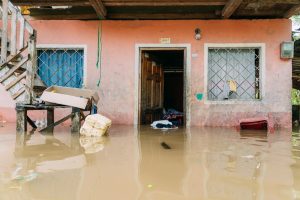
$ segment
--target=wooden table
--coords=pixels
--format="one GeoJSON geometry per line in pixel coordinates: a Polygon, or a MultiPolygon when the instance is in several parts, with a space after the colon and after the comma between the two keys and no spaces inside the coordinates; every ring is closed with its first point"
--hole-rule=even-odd
{"type": "Polygon", "coordinates": [[[28,117],[27,112],[27,111],[34,110],[46,110],[47,112],[47,127],[40,130],[40,132],[49,131],[53,132],[54,127],[71,118],[71,132],[74,133],[78,133],[80,130],[81,126],[81,122],[85,117],[83,113],[83,111],[89,111],[87,110],[81,110],[81,109],[63,105],[52,104],[35,104],[31,105],[25,104],[17,104],[16,107],[17,119],[17,123],[16,128],[18,133],[23,133],[27,131],[27,123],[29,123],[32,127],[32,128],[36,129],[37,127],[33,121],[28,117]],[[72,112],[63,118],[55,122],[54,119],[54,110],[57,108],[72,108],[72,112]]]}

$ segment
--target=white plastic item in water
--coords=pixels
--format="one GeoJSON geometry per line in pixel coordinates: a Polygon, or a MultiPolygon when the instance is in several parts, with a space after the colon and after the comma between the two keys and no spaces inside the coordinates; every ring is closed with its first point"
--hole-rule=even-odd
{"type": "Polygon", "coordinates": [[[112,123],[112,121],[104,116],[103,116],[99,114],[93,114],[95,115],[91,115],[87,116],[83,125],[80,130],[80,134],[86,136],[93,136],[97,137],[98,136],[102,136],[105,134],[106,134],[112,123]]]}

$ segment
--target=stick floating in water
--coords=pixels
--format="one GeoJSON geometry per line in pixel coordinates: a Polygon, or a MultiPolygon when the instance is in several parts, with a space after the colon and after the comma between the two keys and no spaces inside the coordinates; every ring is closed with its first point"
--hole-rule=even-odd
{"type": "Polygon", "coordinates": [[[164,142],[162,142],[161,145],[164,149],[171,149],[171,147],[167,144],[164,142]]]}

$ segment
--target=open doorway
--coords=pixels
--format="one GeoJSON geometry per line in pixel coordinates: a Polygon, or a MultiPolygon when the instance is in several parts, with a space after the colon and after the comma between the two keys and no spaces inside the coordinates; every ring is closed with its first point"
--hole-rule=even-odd
{"type": "Polygon", "coordinates": [[[185,49],[179,49],[165,48],[163,49],[142,49],[140,52],[141,67],[140,94],[140,109],[139,118],[140,124],[150,124],[154,121],[166,119],[179,126],[185,125],[185,49]]]}

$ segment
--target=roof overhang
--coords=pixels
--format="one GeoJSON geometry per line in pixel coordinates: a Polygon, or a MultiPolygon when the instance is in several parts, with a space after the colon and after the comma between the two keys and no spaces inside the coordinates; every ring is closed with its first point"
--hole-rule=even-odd
{"type": "Polygon", "coordinates": [[[235,19],[261,19],[284,18],[288,18],[296,14],[300,13],[300,0],[11,0],[15,5],[22,6],[30,6],[30,16],[39,19],[119,19],[203,19],[226,19],[230,18],[235,19]],[[56,6],[68,6],[61,8],[56,6]]]}

